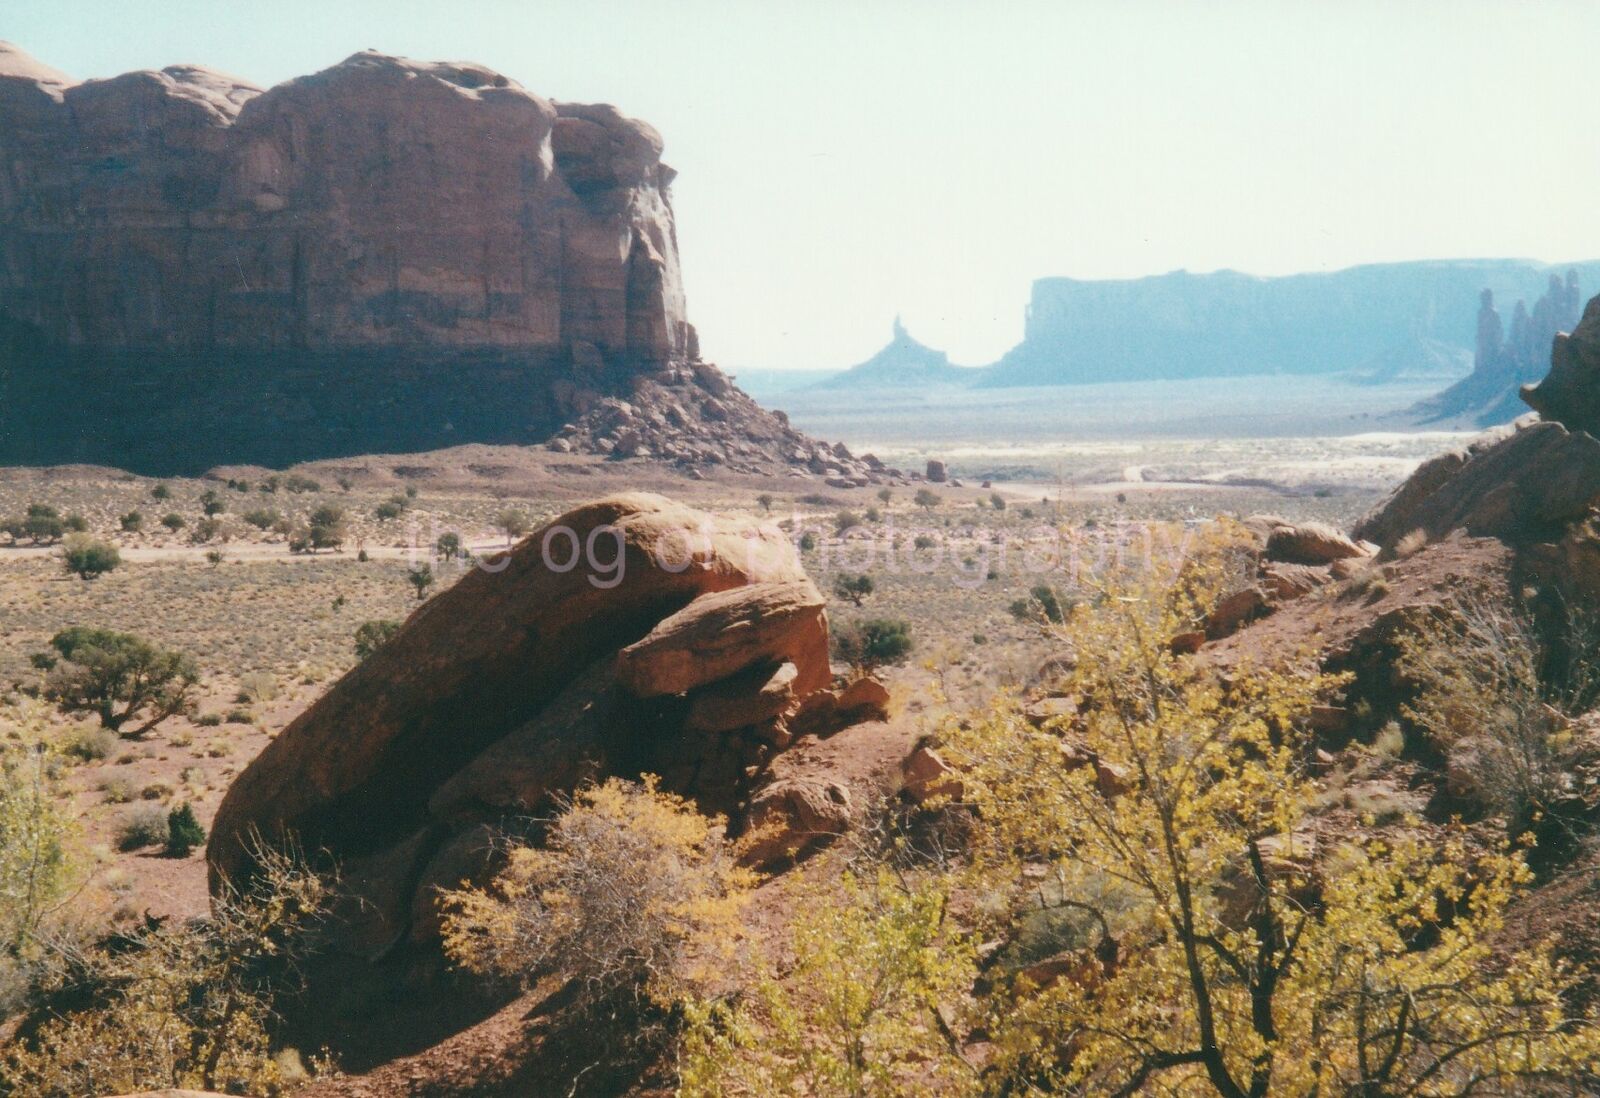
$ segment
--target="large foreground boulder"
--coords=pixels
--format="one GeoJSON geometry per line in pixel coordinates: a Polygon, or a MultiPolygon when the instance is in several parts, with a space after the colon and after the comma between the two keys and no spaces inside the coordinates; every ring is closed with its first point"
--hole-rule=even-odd
{"type": "Polygon", "coordinates": [[[436,886],[483,874],[493,862],[482,830],[511,818],[539,817],[581,784],[609,776],[661,775],[662,785],[742,824],[774,754],[807,733],[825,733],[883,711],[856,698],[870,683],[834,695],[823,599],[777,528],[705,513],[641,492],[616,496],[577,508],[536,531],[510,552],[489,559],[415,612],[393,639],[348,674],[282,732],[239,776],[217,813],[208,853],[214,883],[248,870],[253,839],[292,836],[310,851],[326,851],[342,863],[357,947],[370,956],[438,932],[430,901],[436,886]]]}

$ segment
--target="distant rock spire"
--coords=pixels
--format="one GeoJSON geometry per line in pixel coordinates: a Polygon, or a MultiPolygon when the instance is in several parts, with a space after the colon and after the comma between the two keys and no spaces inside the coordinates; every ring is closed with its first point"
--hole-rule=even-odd
{"type": "Polygon", "coordinates": [[[1479,370],[1493,367],[1500,355],[1502,340],[1502,326],[1499,314],[1495,308],[1492,290],[1485,288],[1480,294],[1480,308],[1478,316],[1474,367],[1479,370]]]}
{"type": "Polygon", "coordinates": [[[901,315],[897,314],[894,319],[893,326],[893,342],[898,343],[906,341],[909,339],[908,333],[903,323],[901,315]]]}

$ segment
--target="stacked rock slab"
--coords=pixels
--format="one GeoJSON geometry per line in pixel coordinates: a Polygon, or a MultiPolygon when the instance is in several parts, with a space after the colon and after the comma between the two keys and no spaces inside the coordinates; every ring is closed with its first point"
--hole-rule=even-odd
{"type": "Polygon", "coordinates": [[[650,494],[626,494],[590,503],[556,519],[504,555],[485,562],[415,612],[393,639],[343,678],[278,736],[238,777],[217,813],[208,852],[214,882],[248,870],[251,837],[293,835],[309,850],[326,850],[339,860],[368,923],[363,946],[381,951],[408,934],[428,936],[438,927],[431,905],[435,884],[452,886],[488,865],[486,826],[551,810],[556,800],[589,779],[655,773],[672,790],[739,821],[773,754],[791,741],[788,720],[818,728],[817,710],[853,714],[861,706],[832,691],[824,601],[781,532],[743,520],[721,519],[650,494]]]}
{"type": "Polygon", "coordinates": [[[670,432],[691,459],[700,450],[746,466],[786,466],[818,446],[735,391],[725,376],[702,362],[685,311],[670,185],[658,132],[608,106],[549,102],[480,64],[423,62],[369,52],[269,89],[193,65],[79,83],[0,42],[0,463],[101,462],[152,474],[199,473],[216,464],[286,464],[331,456],[422,451],[465,443],[541,443],[572,423],[568,445],[618,443],[619,432],[596,418],[604,398],[678,409],[670,432]]]}

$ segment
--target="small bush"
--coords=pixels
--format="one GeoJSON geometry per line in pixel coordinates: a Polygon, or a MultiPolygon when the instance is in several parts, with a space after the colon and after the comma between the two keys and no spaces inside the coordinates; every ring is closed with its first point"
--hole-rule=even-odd
{"type": "Polygon", "coordinates": [[[723,838],[720,821],[701,816],[687,801],[657,791],[652,778],[641,784],[616,780],[579,792],[552,826],[543,848],[512,847],[506,868],[489,889],[447,893],[444,947],[453,960],[472,972],[526,981],[547,970],[577,982],[580,995],[599,1001],[618,993],[638,995],[668,1005],[725,965],[738,928],[738,917],[754,879],[737,866],[723,838]]]}
{"type": "Polygon", "coordinates": [[[85,761],[103,760],[111,756],[118,746],[118,737],[109,730],[86,725],[70,729],[62,740],[61,749],[64,754],[85,761]]]}
{"type": "Polygon", "coordinates": [[[195,724],[200,727],[219,727],[223,722],[223,718],[221,714],[216,712],[208,712],[201,714],[195,718],[195,724]]]}
{"type": "Polygon", "coordinates": [[[169,841],[169,817],[167,812],[155,805],[143,805],[133,810],[123,821],[118,832],[118,849],[124,852],[155,846],[163,846],[169,841]]]}
{"type": "Polygon", "coordinates": [[[171,490],[165,483],[157,483],[151,490],[150,494],[153,499],[158,500],[165,500],[171,497],[171,490]]]}
{"type": "Polygon", "coordinates": [[[121,562],[120,554],[116,547],[105,542],[76,534],[67,539],[62,551],[65,570],[87,581],[94,579],[117,568],[121,562]]]}
{"type": "Polygon", "coordinates": [[[143,527],[143,515],[137,510],[133,510],[120,516],[119,522],[122,532],[135,533],[141,531],[143,527]]]}
{"type": "Polygon", "coordinates": [[[344,511],[328,504],[315,509],[308,520],[307,538],[311,549],[336,548],[344,543],[346,537],[344,511]]]}
{"type": "Polygon", "coordinates": [[[282,519],[280,513],[274,509],[264,508],[257,508],[247,512],[242,516],[245,522],[252,526],[264,531],[273,527],[282,519]]]}
{"type": "Polygon", "coordinates": [[[390,639],[400,628],[400,622],[387,619],[374,619],[362,623],[356,630],[354,641],[355,652],[359,660],[365,660],[390,639]]]}
{"type": "Polygon", "coordinates": [[[416,597],[419,601],[425,598],[428,589],[434,584],[435,580],[431,567],[425,563],[411,569],[408,573],[408,579],[415,590],[416,597]]]}
{"type": "Polygon", "coordinates": [[[277,698],[279,690],[276,678],[271,672],[263,671],[246,672],[240,679],[240,687],[237,700],[242,703],[249,704],[253,703],[258,704],[271,702],[277,698]]]}
{"type": "Polygon", "coordinates": [[[816,550],[818,542],[813,532],[807,531],[802,534],[799,540],[798,546],[801,552],[810,552],[816,550]]]}
{"type": "Polygon", "coordinates": [[[115,777],[106,780],[100,784],[100,789],[104,796],[106,804],[124,804],[133,800],[134,792],[130,781],[124,778],[115,777]]]}
{"type": "Polygon", "coordinates": [[[869,619],[864,621],[844,624],[833,631],[833,647],[836,656],[861,671],[869,672],[881,666],[898,664],[908,657],[914,646],[908,622],[898,619],[869,619]]]}
{"type": "Polygon", "coordinates": [[[1014,601],[1009,608],[1010,613],[1020,621],[1024,621],[1053,624],[1062,624],[1065,620],[1066,610],[1053,588],[1045,584],[1040,584],[1033,587],[1028,598],[1014,601]]]}
{"type": "Polygon", "coordinates": [[[166,844],[166,853],[169,857],[184,858],[205,841],[206,832],[195,816],[191,805],[186,802],[168,813],[166,820],[167,833],[166,844]]]}
{"type": "Polygon", "coordinates": [[[861,517],[851,510],[840,510],[835,515],[833,520],[836,533],[841,535],[849,530],[861,525],[862,521],[861,517]]]}
{"type": "Polygon", "coordinates": [[[508,542],[526,533],[529,527],[528,517],[520,511],[513,509],[506,509],[499,513],[495,520],[496,527],[506,534],[508,542]]]}
{"type": "Polygon", "coordinates": [[[175,532],[182,528],[187,524],[185,518],[180,514],[176,512],[169,512],[160,519],[161,525],[171,532],[175,532]]]}
{"type": "Polygon", "coordinates": [[[222,535],[223,525],[220,519],[210,516],[202,518],[196,522],[191,533],[191,540],[197,544],[204,544],[222,535]]]}
{"type": "Polygon", "coordinates": [[[834,580],[833,593],[839,598],[850,602],[856,606],[861,606],[865,598],[874,593],[875,584],[871,576],[866,574],[855,575],[841,574],[834,580]]]}
{"type": "Polygon", "coordinates": [[[90,529],[86,518],[80,514],[75,513],[67,515],[63,522],[63,526],[66,531],[72,533],[85,533],[90,529]]]}

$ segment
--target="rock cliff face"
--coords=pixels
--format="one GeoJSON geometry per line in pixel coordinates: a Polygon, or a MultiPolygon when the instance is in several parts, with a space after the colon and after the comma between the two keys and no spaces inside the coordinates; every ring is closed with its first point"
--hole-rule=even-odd
{"type": "MultiPolygon", "coordinates": [[[[79,83],[0,43],[0,462],[104,461],[148,472],[194,472],[221,461],[276,464],[337,454],[424,449],[462,442],[541,442],[609,396],[630,398],[643,380],[699,359],[694,331],[686,320],[667,168],[657,131],[609,106],[551,103],[481,65],[418,62],[369,52],[267,90],[204,68],[180,66],[79,83]]],[[[792,445],[805,441],[751,404],[738,412],[761,420],[757,434],[792,445]]]]}

